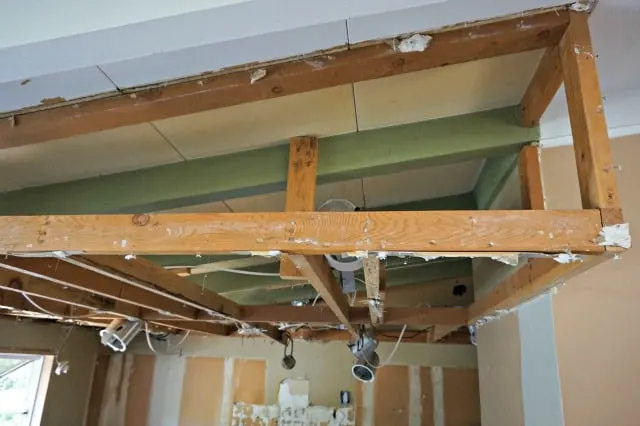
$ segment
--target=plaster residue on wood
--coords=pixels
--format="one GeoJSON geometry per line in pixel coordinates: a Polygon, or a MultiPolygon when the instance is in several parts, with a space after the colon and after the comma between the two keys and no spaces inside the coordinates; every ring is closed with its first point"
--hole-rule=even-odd
{"type": "Polygon", "coordinates": [[[631,240],[629,224],[627,223],[613,225],[603,226],[597,239],[598,244],[602,246],[615,246],[627,249],[631,248],[631,240]]]}
{"type": "Polygon", "coordinates": [[[394,40],[393,46],[395,51],[403,53],[417,52],[421,52],[425,51],[430,44],[432,37],[427,35],[415,34],[409,37],[397,40],[394,40]]]}
{"type": "Polygon", "coordinates": [[[257,81],[263,78],[267,75],[267,73],[266,69],[262,68],[255,70],[251,72],[250,77],[250,83],[253,84],[257,81]]]}
{"type": "Polygon", "coordinates": [[[280,385],[277,405],[259,405],[236,402],[233,407],[232,424],[239,426],[272,426],[276,425],[285,426],[355,426],[355,414],[352,407],[335,408],[310,405],[309,393],[310,385],[309,381],[304,379],[286,379],[280,385]]]}

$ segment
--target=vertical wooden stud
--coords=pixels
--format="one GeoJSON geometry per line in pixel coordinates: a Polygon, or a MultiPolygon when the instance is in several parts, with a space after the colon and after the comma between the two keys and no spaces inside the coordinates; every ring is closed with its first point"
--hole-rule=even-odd
{"type": "Polygon", "coordinates": [[[540,147],[532,145],[528,145],[522,148],[519,158],[519,169],[521,186],[522,208],[527,209],[544,210],[545,206],[540,161],[540,147]]]}
{"type": "Polygon", "coordinates": [[[571,12],[569,26],[560,44],[560,49],[564,80],[577,164],[579,182],[583,208],[588,209],[596,208],[602,210],[603,225],[612,225],[623,221],[606,123],[602,104],[603,100],[599,84],[595,61],[596,57],[593,50],[588,25],[588,14],[571,12]]]}
{"type": "MultiPolygon", "coordinates": [[[[315,210],[315,200],[318,154],[318,141],[316,137],[312,136],[306,136],[302,137],[295,137],[290,140],[289,164],[287,180],[285,211],[298,211],[307,212],[315,210]]],[[[289,278],[298,279],[302,276],[300,272],[287,256],[283,255],[281,259],[280,268],[280,276],[283,278],[289,278]]]]}

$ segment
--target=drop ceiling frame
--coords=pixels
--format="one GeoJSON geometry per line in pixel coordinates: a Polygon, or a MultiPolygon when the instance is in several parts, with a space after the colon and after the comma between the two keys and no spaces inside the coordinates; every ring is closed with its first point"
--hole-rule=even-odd
{"type": "MultiPolygon", "coordinates": [[[[563,10],[471,25],[432,33],[432,45],[423,53],[397,53],[387,43],[376,43],[317,57],[326,65],[314,71],[303,60],[264,65],[267,77],[250,85],[246,69],[176,83],[163,88],[151,88],[34,112],[19,112],[0,123],[0,147],[17,146],[248,102],[472,60],[541,48],[547,49],[521,104],[522,126],[535,126],[561,83],[565,82],[583,209],[567,211],[545,210],[537,151],[527,146],[519,155],[526,210],[492,211],[349,212],[345,213],[301,211],[259,213],[0,216],[0,253],[10,255],[0,266],[9,272],[2,280],[6,292],[25,293],[85,309],[106,310],[112,315],[142,318],[162,326],[173,320],[183,328],[203,332],[189,325],[203,322],[218,326],[213,334],[228,334],[230,323],[241,329],[248,323],[258,323],[263,333],[279,341],[279,334],[270,324],[285,321],[308,323],[340,323],[348,330],[377,316],[379,324],[462,326],[499,311],[508,310],[614,255],[621,247],[601,245],[601,231],[623,223],[586,13],[563,10]],[[369,254],[430,252],[491,257],[505,252],[543,255],[530,259],[495,288],[468,307],[434,308],[404,308],[384,306],[384,316],[347,305],[321,254],[356,252],[369,254]],[[260,255],[287,255],[324,298],[327,306],[302,307],[284,306],[244,307],[158,266],[134,257],[141,254],[205,254],[230,252],[260,255]],[[548,255],[568,253],[584,255],[584,262],[558,263],[548,255]],[[104,283],[93,280],[74,281],[79,271],[101,276],[104,283]],[[49,290],[37,280],[51,281],[64,289],[49,290]]],[[[291,173],[288,178],[302,179],[291,173]]]]}

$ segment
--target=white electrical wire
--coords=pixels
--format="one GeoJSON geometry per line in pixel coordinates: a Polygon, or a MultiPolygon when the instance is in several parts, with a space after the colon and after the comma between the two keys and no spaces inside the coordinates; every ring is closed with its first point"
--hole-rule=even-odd
{"type": "Polygon", "coordinates": [[[96,315],[96,311],[89,314],[74,316],[67,316],[61,315],[57,313],[52,312],[44,308],[38,304],[25,293],[21,293],[26,300],[32,305],[38,309],[42,312],[48,315],[59,318],[68,319],[79,319],[86,318],[96,315]]]}
{"type": "Polygon", "coordinates": [[[380,368],[389,365],[399,346],[401,342],[407,327],[407,325],[405,324],[393,349],[391,353],[387,359],[384,363],[378,365],[377,368],[380,368]]]}
{"type": "Polygon", "coordinates": [[[174,345],[167,345],[167,352],[172,351],[179,348],[184,342],[190,334],[191,332],[192,331],[188,330],[186,331],[185,331],[184,335],[180,341],[174,345]]]}
{"type": "Polygon", "coordinates": [[[144,323],[145,329],[146,340],[149,348],[154,354],[158,354],[158,353],[151,343],[150,334],[148,324],[149,323],[145,321],[144,323]]]}
{"type": "Polygon", "coordinates": [[[278,273],[261,272],[244,270],[239,269],[221,268],[216,271],[234,273],[244,275],[259,276],[274,277],[278,277],[281,275],[278,273]]]}

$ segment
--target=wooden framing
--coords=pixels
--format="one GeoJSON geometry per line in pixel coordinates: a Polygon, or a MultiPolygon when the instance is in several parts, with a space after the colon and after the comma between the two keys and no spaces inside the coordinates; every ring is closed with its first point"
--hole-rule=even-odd
{"type": "Polygon", "coordinates": [[[528,16],[520,16],[500,21],[491,21],[457,27],[433,34],[429,48],[421,53],[397,53],[390,44],[383,42],[355,47],[329,55],[323,54],[303,60],[296,59],[271,65],[261,64],[256,67],[265,69],[267,76],[251,84],[250,79],[251,69],[242,68],[238,70],[212,75],[199,76],[195,79],[110,96],[32,112],[15,113],[13,120],[0,120],[0,148],[24,145],[183,115],[255,101],[267,99],[459,63],[554,46],[560,39],[569,20],[566,11],[551,11],[528,16]],[[323,63],[321,68],[309,65],[310,61],[323,63]]]}
{"type": "Polygon", "coordinates": [[[371,323],[375,325],[382,323],[384,319],[384,303],[385,281],[384,266],[376,255],[369,255],[363,262],[367,301],[368,301],[371,323]]]}
{"type": "MultiPolygon", "coordinates": [[[[317,174],[318,154],[318,139],[315,137],[308,136],[306,137],[295,137],[290,140],[289,164],[287,180],[286,198],[285,211],[291,211],[310,212],[315,210],[316,178],[317,174]]],[[[298,268],[286,255],[281,255],[280,272],[281,277],[299,279],[300,275],[298,268]]]]}
{"type": "MultiPolygon", "coordinates": [[[[265,65],[267,76],[251,85],[244,69],[129,94],[121,94],[41,111],[17,113],[14,127],[0,122],[0,147],[23,145],[243,103],[516,52],[542,48],[547,49],[519,107],[523,126],[535,126],[564,80],[573,136],[583,210],[545,210],[538,147],[526,146],[519,155],[524,210],[502,211],[449,211],[313,212],[316,180],[320,169],[317,138],[299,138],[291,140],[286,212],[258,213],[75,215],[0,216],[0,254],[27,255],[38,259],[8,256],[0,265],[0,284],[4,302],[25,307],[19,293],[45,298],[46,303],[63,303],[87,310],[108,308],[110,315],[136,316],[166,327],[227,333],[227,326],[215,321],[254,323],[277,341],[281,333],[272,323],[339,323],[353,335],[354,324],[439,326],[431,338],[441,338],[452,330],[498,312],[511,309],[612,256],[617,241],[602,241],[603,230],[623,222],[586,14],[562,10],[450,29],[434,34],[430,47],[421,53],[397,53],[387,43],[376,43],[336,53],[331,60],[324,56],[316,57],[325,64],[309,78],[309,65],[302,60],[265,65]],[[549,257],[531,259],[469,307],[394,307],[386,306],[350,307],[323,254],[348,253],[366,257],[367,297],[379,299],[385,283],[377,257],[379,253],[413,255],[428,253],[461,256],[532,252],[538,255],[584,255],[584,262],[560,263],[549,257]],[[266,256],[283,255],[281,275],[290,276],[290,259],[323,299],[327,306],[242,306],[146,261],[122,257],[148,254],[210,254],[240,252],[266,256]]],[[[277,186],[283,181],[277,170],[268,184],[277,186]]],[[[346,175],[329,169],[326,180],[346,175]]],[[[369,172],[382,164],[363,164],[369,172]]],[[[412,158],[404,157],[398,164],[409,164],[412,158]]],[[[258,180],[252,180],[249,187],[259,186],[258,180]]],[[[186,198],[199,199],[203,192],[186,198]]],[[[61,313],[71,309],[56,307],[61,313]]]]}
{"type": "Polygon", "coordinates": [[[269,253],[273,251],[304,254],[320,254],[361,251],[412,252],[535,252],[558,253],[568,250],[578,253],[596,253],[605,251],[596,240],[602,228],[602,221],[599,210],[555,211],[523,211],[354,212],[350,213],[332,212],[172,214],[0,217],[0,253],[35,253],[61,251],[74,253],[115,255],[169,253],[192,255],[231,252],[269,253]]]}

